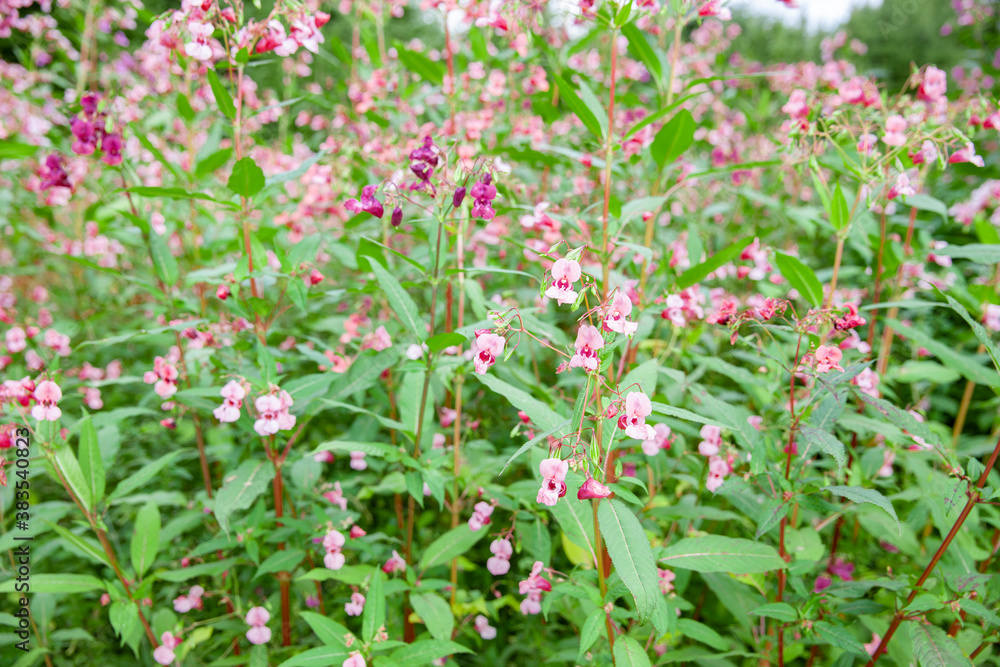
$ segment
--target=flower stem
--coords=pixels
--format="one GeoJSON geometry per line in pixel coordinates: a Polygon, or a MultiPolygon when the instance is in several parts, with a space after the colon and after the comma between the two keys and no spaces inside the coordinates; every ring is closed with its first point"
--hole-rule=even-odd
{"type": "Polygon", "coordinates": [[[956,536],[976,504],[981,500],[980,493],[985,485],[989,474],[993,468],[1000,453],[1000,440],[998,440],[993,452],[986,463],[983,471],[975,486],[976,490],[972,492],[965,506],[947,535],[916,583],[907,599],[906,603],[897,610],[887,631],[875,652],[866,667],[874,667],[880,656],[885,653],[889,642],[903,620],[905,615],[904,608],[913,601],[956,536]]]}

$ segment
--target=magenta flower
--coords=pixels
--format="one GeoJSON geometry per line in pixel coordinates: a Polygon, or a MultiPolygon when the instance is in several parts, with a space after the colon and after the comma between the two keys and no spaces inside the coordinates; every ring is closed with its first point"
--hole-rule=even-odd
{"type": "Polygon", "coordinates": [[[495,212],[492,206],[492,201],[497,197],[497,191],[496,186],[492,184],[492,179],[490,174],[486,174],[472,186],[470,194],[474,201],[472,211],[472,216],[481,218],[485,220],[492,220],[495,216],[495,212]]]}
{"type": "Polygon", "coordinates": [[[597,499],[601,499],[606,498],[612,495],[611,489],[607,486],[590,477],[581,486],[577,494],[578,500],[597,499]]]}
{"type": "Polygon", "coordinates": [[[573,290],[573,283],[580,279],[582,274],[581,267],[577,261],[561,258],[555,261],[551,271],[552,282],[545,294],[548,298],[556,299],[558,304],[571,304],[575,302],[578,293],[573,290]]]}
{"type": "Polygon", "coordinates": [[[853,303],[849,303],[844,306],[849,311],[842,317],[837,319],[834,324],[836,330],[847,330],[866,325],[866,319],[859,315],[857,306],[853,303]]]}
{"type": "Polygon", "coordinates": [[[510,568],[510,559],[513,554],[513,547],[508,539],[500,538],[493,541],[489,547],[494,556],[488,559],[487,564],[488,571],[495,576],[501,576],[506,574],[510,568]]]}
{"type": "Polygon", "coordinates": [[[838,347],[832,346],[821,345],[814,354],[816,364],[814,369],[819,373],[826,373],[832,370],[844,371],[844,370],[839,364],[843,356],[842,352],[838,347]]]}
{"type": "Polygon", "coordinates": [[[968,142],[965,147],[951,154],[948,159],[948,163],[971,163],[979,167],[984,167],[984,159],[980,156],[976,155],[974,144],[968,142]]]}
{"type": "Polygon", "coordinates": [[[270,614],[265,608],[257,606],[249,609],[245,618],[246,623],[251,626],[246,635],[251,644],[258,645],[267,643],[271,637],[271,631],[266,625],[270,618],[270,614]]]}
{"type": "Polygon", "coordinates": [[[347,200],[344,205],[347,210],[357,213],[366,212],[378,218],[382,218],[384,211],[382,203],[375,197],[376,185],[365,185],[362,189],[360,201],[353,198],[347,200]]]}
{"type": "Polygon", "coordinates": [[[482,375],[496,362],[496,358],[503,353],[506,341],[503,337],[492,333],[488,330],[476,330],[476,338],[472,346],[472,351],[475,369],[476,373],[482,375]]]}
{"type": "Polygon", "coordinates": [[[829,576],[823,575],[819,575],[816,579],[814,584],[813,593],[819,593],[828,588],[832,584],[832,580],[829,576]]]}
{"type": "Polygon", "coordinates": [[[397,551],[393,550],[392,556],[382,567],[383,572],[390,574],[397,571],[405,572],[407,565],[397,551]]]}
{"type": "Polygon", "coordinates": [[[40,187],[44,190],[56,187],[72,188],[72,184],[69,180],[69,176],[65,170],[63,157],[55,152],[46,157],[44,165],[39,171],[40,181],[40,187]]]}
{"type": "Polygon", "coordinates": [[[644,441],[655,437],[656,433],[652,426],[645,424],[645,417],[652,413],[651,400],[643,392],[628,392],[625,401],[625,411],[620,417],[618,423],[619,428],[623,429],[629,437],[635,438],[644,441]]]}
{"type": "Polygon", "coordinates": [[[628,319],[633,307],[632,303],[628,296],[622,291],[617,291],[610,304],[605,306],[605,313],[603,321],[603,327],[605,331],[625,334],[630,336],[634,334],[638,328],[638,324],[628,319]]]}
{"type": "Polygon", "coordinates": [[[585,324],[580,327],[575,344],[576,353],[569,362],[570,368],[582,367],[589,371],[597,371],[599,364],[598,352],[604,345],[604,340],[602,335],[596,327],[585,324]]]}
{"type": "Polygon", "coordinates": [[[787,103],[783,106],[781,110],[789,115],[796,120],[802,120],[808,117],[810,110],[806,102],[806,91],[798,89],[792,92],[787,103]]]}
{"type": "Polygon", "coordinates": [[[38,403],[31,410],[32,417],[39,421],[58,421],[61,416],[61,409],[57,406],[57,402],[62,398],[62,392],[58,385],[49,380],[44,380],[37,385],[34,390],[33,397],[38,403]]]}
{"type": "Polygon", "coordinates": [[[366,600],[365,596],[358,592],[354,592],[351,596],[351,601],[345,604],[345,611],[348,616],[359,616],[362,614],[366,600]]]}
{"type": "Polygon", "coordinates": [[[549,458],[540,462],[539,467],[543,480],[535,501],[548,506],[555,506],[560,498],[564,496],[567,490],[565,479],[568,472],[569,465],[567,461],[556,458],[549,458]]]}

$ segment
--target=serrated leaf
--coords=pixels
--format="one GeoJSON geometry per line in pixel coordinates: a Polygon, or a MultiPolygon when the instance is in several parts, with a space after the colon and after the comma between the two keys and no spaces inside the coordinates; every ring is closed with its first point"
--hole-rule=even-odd
{"type": "Polygon", "coordinates": [[[663,75],[661,62],[643,32],[638,29],[632,22],[621,27],[621,31],[628,41],[629,47],[644,65],[658,87],[662,86],[663,75]]]}
{"type": "Polygon", "coordinates": [[[90,490],[90,486],[85,478],[78,461],[71,448],[66,444],[55,445],[55,461],[65,480],[82,505],[88,509],[93,511],[94,503],[90,490]]]}
{"type": "Polygon", "coordinates": [[[946,632],[937,626],[911,621],[910,626],[910,636],[913,647],[913,654],[921,667],[958,667],[966,665],[971,666],[972,662],[965,654],[954,639],[948,636],[946,632]]]}
{"type": "Polygon", "coordinates": [[[417,567],[418,571],[423,572],[432,567],[447,564],[453,559],[464,554],[481,539],[487,534],[487,530],[472,531],[466,523],[452,529],[435,540],[425,549],[417,567]]]}
{"type": "Polygon", "coordinates": [[[709,626],[691,619],[682,618],[677,620],[677,628],[680,633],[685,636],[700,642],[706,644],[719,651],[724,651],[728,650],[729,646],[723,637],[709,626]]]}
{"type": "MultiPolygon", "coordinates": [[[[92,575],[80,574],[50,574],[32,573],[30,584],[31,593],[78,593],[105,589],[104,583],[92,575]]],[[[0,593],[10,593],[15,591],[16,580],[12,578],[0,583],[0,593]]]]}
{"type": "Polygon", "coordinates": [[[235,472],[227,476],[223,486],[215,497],[214,514],[223,530],[228,534],[230,516],[236,511],[249,508],[259,495],[265,490],[275,474],[273,464],[266,460],[247,460],[240,465],[235,472]]]}
{"type": "Polygon", "coordinates": [[[522,445],[506,462],[498,475],[503,473],[512,462],[538,443],[543,441],[556,432],[568,426],[572,422],[565,420],[554,427],[532,438],[522,445]]]}
{"type": "Polygon", "coordinates": [[[545,404],[524,391],[513,386],[491,374],[477,375],[477,379],[499,395],[506,399],[515,407],[525,412],[534,424],[543,429],[554,429],[565,419],[545,404]]]}
{"type": "Polygon", "coordinates": [[[156,460],[146,464],[136,472],[127,477],[121,482],[116,487],[108,497],[108,504],[114,501],[126,496],[151,480],[165,467],[171,463],[182,454],[182,450],[174,450],[156,460]]]}
{"type": "Polygon", "coordinates": [[[822,304],[823,294],[822,285],[812,270],[796,257],[777,252],[775,255],[777,268],[788,281],[793,288],[797,290],[802,297],[814,307],[818,307],[822,304]]]}
{"type": "Polygon", "coordinates": [[[80,429],[79,455],[81,472],[90,492],[90,496],[95,506],[104,497],[106,480],[104,468],[98,443],[97,433],[90,416],[86,415],[81,422],[80,429]]]}
{"type": "Polygon", "coordinates": [[[646,623],[653,614],[658,597],[662,595],[659,589],[656,567],[649,541],[639,521],[630,509],[618,500],[610,499],[599,502],[598,508],[598,520],[608,553],[620,578],[632,594],[640,623],[646,623]]]}
{"type": "Polygon", "coordinates": [[[301,563],[305,556],[305,552],[300,549],[291,549],[274,553],[263,562],[258,569],[253,578],[255,580],[262,575],[277,572],[293,572],[297,566],[301,563]]]}
{"type": "Polygon", "coordinates": [[[578,662],[582,660],[584,655],[600,637],[605,628],[605,611],[599,608],[594,610],[589,614],[582,627],[580,633],[580,641],[578,653],[578,662]]]}
{"type": "Polygon", "coordinates": [[[843,497],[857,503],[868,503],[873,504],[887,512],[897,523],[901,535],[901,529],[897,515],[891,503],[885,496],[875,489],[868,489],[860,487],[850,486],[829,486],[823,488],[835,495],[843,497]]]}
{"type": "Polygon", "coordinates": [[[366,601],[362,616],[362,639],[369,643],[385,622],[386,610],[386,597],[384,591],[384,575],[381,569],[376,568],[371,578],[369,587],[365,595],[366,601]]]}
{"type": "Polygon", "coordinates": [[[889,319],[886,323],[915,346],[924,347],[939,360],[948,367],[958,372],[967,379],[975,383],[991,387],[997,385],[1000,380],[996,372],[983,366],[969,354],[957,351],[937,338],[928,334],[922,330],[912,326],[908,326],[895,319],[889,319]]]}
{"type": "Polygon", "coordinates": [[[431,353],[436,353],[447,348],[464,344],[467,340],[466,336],[455,332],[444,332],[436,335],[427,339],[425,343],[431,353]]]}
{"type": "Polygon", "coordinates": [[[550,78],[555,81],[558,88],[558,93],[560,98],[581,121],[586,128],[598,139],[603,139],[601,125],[597,118],[590,109],[578,96],[574,88],[569,84],[567,80],[552,71],[549,71],[550,78]]]}
{"type": "Polygon", "coordinates": [[[427,332],[416,305],[410,296],[402,287],[398,280],[377,262],[370,262],[371,269],[388,300],[390,306],[407,329],[416,336],[418,340],[424,340],[427,332]]]}
{"type": "Polygon", "coordinates": [[[686,538],[664,550],[659,562],[674,567],[702,572],[727,572],[735,574],[744,574],[770,571],[785,568],[786,564],[773,547],[748,540],[714,535],[702,537],[686,538]]]}
{"type": "Polygon", "coordinates": [[[434,639],[418,641],[396,649],[390,656],[391,660],[399,667],[420,667],[427,665],[440,658],[458,653],[474,653],[471,649],[452,641],[434,639]]]}
{"type": "Polygon", "coordinates": [[[650,667],[651,663],[647,654],[643,647],[637,641],[626,635],[621,635],[616,638],[614,648],[614,663],[616,667],[650,667]]]}
{"type": "Polygon", "coordinates": [[[861,642],[854,637],[849,631],[842,627],[834,625],[825,621],[819,621],[813,624],[813,628],[817,635],[825,643],[837,647],[854,654],[864,656],[868,655],[861,642]]]}
{"type": "Polygon", "coordinates": [[[837,464],[838,468],[842,468],[846,461],[846,449],[843,443],[831,434],[826,431],[816,428],[808,426],[804,426],[800,428],[800,433],[809,445],[817,447],[834,458],[837,464]]]}
{"type": "Polygon", "coordinates": [[[1000,352],[989,333],[980,323],[974,320],[963,306],[954,298],[938,289],[939,293],[945,298],[950,306],[954,310],[966,321],[990,356],[996,369],[1000,372],[1000,352]]]}
{"type": "Polygon", "coordinates": [[[792,606],[787,603],[781,602],[776,602],[760,606],[750,612],[752,615],[762,616],[785,622],[793,622],[798,618],[798,614],[792,606]]]}
{"type": "Polygon", "coordinates": [[[346,648],[344,638],[349,632],[347,628],[327,617],[317,613],[308,611],[299,612],[299,614],[307,623],[316,635],[324,645],[340,648],[346,648]]]}

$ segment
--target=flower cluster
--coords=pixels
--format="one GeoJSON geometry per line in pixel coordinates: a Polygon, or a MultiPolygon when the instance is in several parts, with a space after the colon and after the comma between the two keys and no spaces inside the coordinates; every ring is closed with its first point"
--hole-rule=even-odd
{"type": "Polygon", "coordinates": [[[293,429],[297,418],[288,412],[293,404],[291,396],[285,391],[273,388],[274,392],[260,396],[256,399],[254,405],[259,414],[258,418],[254,423],[254,429],[260,436],[265,437],[275,434],[279,431],[285,431],[293,429]]]}
{"type": "Polygon", "coordinates": [[[474,532],[480,530],[484,525],[489,525],[491,521],[490,517],[494,509],[493,505],[489,503],[480,501],[475,505],[473,514],[468,521],[469,529],[474,532]]]}
{"type": "Polygon", "coordinates": [[[491,174],[487,173],[471,187],[471,195],[473,201],[472,216],[481,218],[485,220],[492,220],[496,214],[492,206],[493,201],[497,195],[497,188],[492,182],[491,174]]]}
{"type": "Polygon", "coordinates": [[[71,120],[71,129],[74,139],[71,149],[78,155],[92,155],[99,149],[103,152],[103,161],[111,167],[122,163],[123,140],[119,133],[108,131],[108,123],[107,114],[99,110],[99,99],[95,94],[87,93],[80,98],[81,112],[71,120]]]}
{"type": "Polygon", "coordinates": [[[154,384],[154,390],[157,395],[164,399],[169,399],[178,391],[177,382],[179,375],[178,371],[174,364],[160,356],[154,358],[154,369],[151,371],[146,371],[143,377],[146,384],[154,384]]]}

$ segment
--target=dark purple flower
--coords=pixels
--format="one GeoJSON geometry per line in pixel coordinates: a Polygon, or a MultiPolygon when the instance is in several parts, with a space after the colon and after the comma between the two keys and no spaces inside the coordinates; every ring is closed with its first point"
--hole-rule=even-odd
{"type": "Polygon", "coordinates": [[[464,200],[466,193],[466,188],[462,186],[456,189],[454,193],[453,200],[453,208],[459,208],[464,200]]]}
{"type": "Polygon", "coordinates": [[[123,143],[119,134],[105,134],[101,143],[101,148],[104,153],[103,161],[111,167],[122,163],[122,152],[123,143]]]}
{"type": "Polygon", "coordinates": [[[58,154],[54,153],[47,156],[44,165],[39,172],[41,183],[41,189],[46,190],[55,187],[61,187],[72,188],[68,175],[62,165],[62,157],[58,154]]]}
{"type": "Polygon", "coordinates": [[[396,206],[393,211],[391,215],[391,223],[393,227],[397,227],[401,224],[402,220],[402,210],[400,206],[396,206]]]}
{"type": "Polygon", "coordinates": [[[414,150],[410,154],[410,159],[412,163],[422,162],[433,168],[437,166],[439,160],[438,156],[439,150],[430,136],[425,136],[423,145],[414,150]]]}

